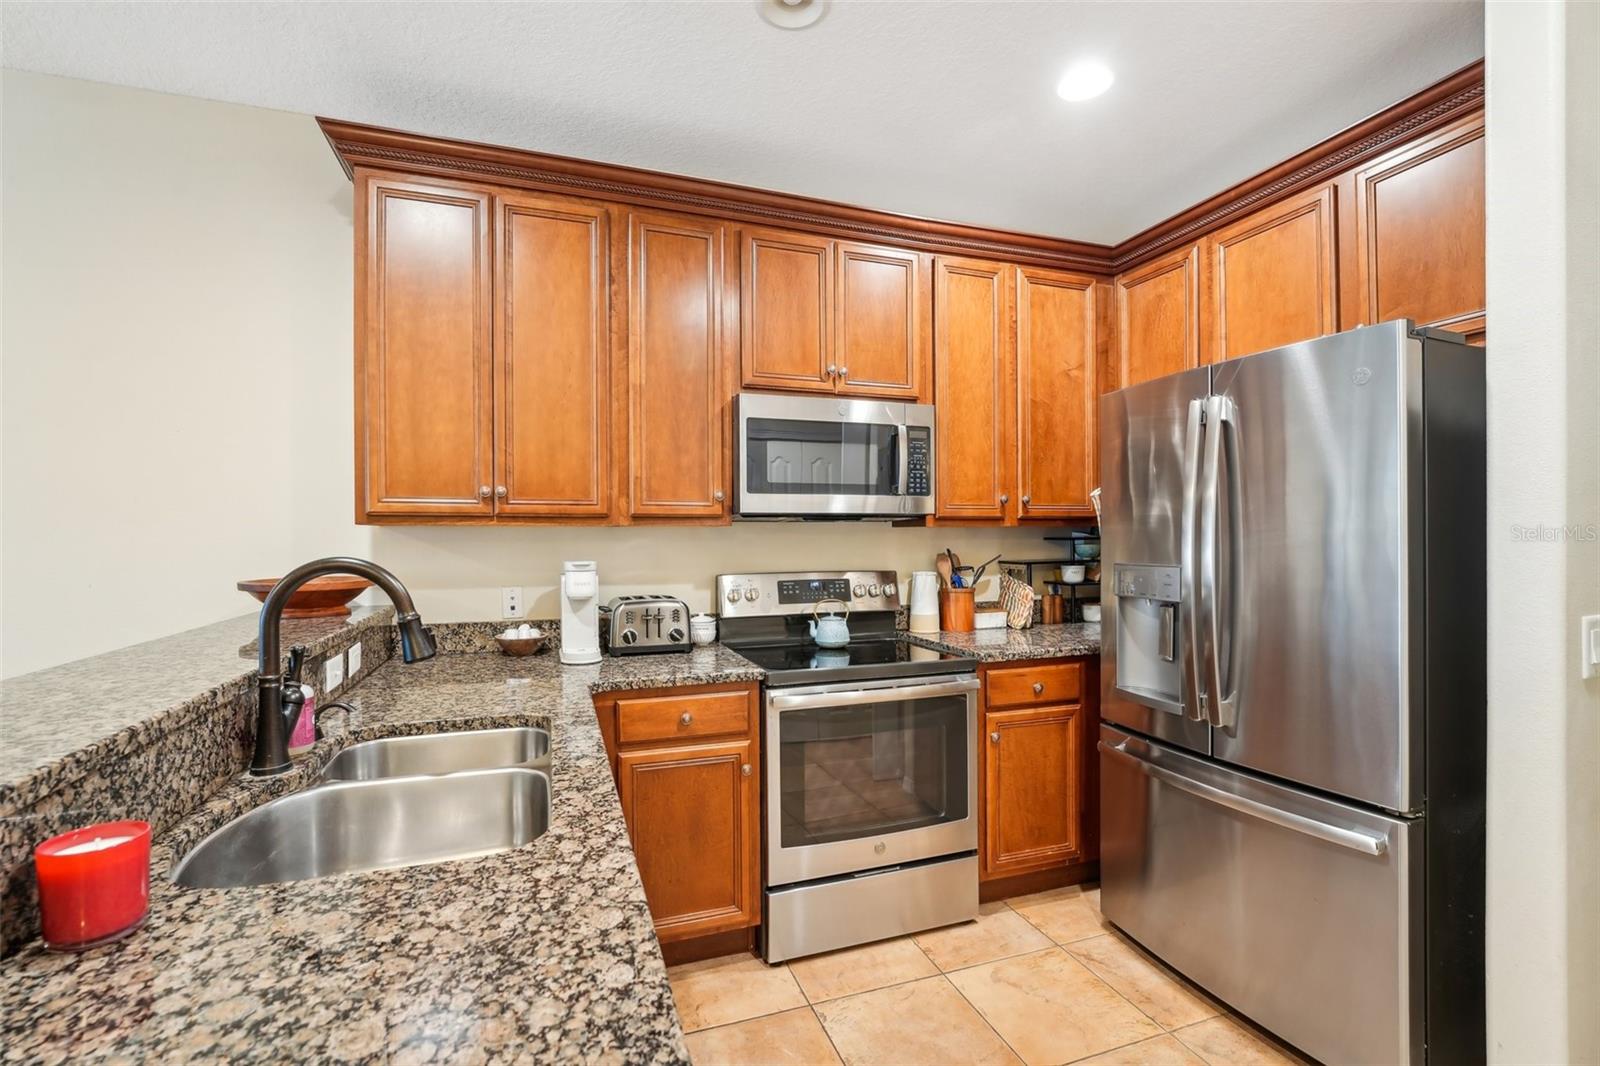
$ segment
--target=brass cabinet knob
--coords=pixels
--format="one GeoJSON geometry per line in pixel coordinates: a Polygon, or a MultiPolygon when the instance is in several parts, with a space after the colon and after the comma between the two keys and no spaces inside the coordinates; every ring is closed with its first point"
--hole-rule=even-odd
{"type": "Polygon", "coordinates": [[[719,489],[714,491],[713,496],[715,501],[719,503],[725,501],[725,495],[724,491],[719,489]]]}
{"type": "Polygon", "coordinates": [[[507,494],[507,490],[505,486],[501,485],[496,487],[495,492],[495,496],[500,499],[506,498],[507,494]]]}
{"type": "Polygon", "coordinates": [[[1000,734],[997,730],[990,733],[990,739],[992,743],[998,743],[1000,740],[1000,734]]]}
{"type": "Polygon", "coordinates": [[[1035,682],[1032,687],[1035,694],[1038,695],[1043,693],[1045,687],[1042,682],[1035,682]]]}
{"type": "Polygon", "coordinates": [[[741,766],[741,772],[743,776],[748,777],[752,775],[752,768],[750,764],[746,763],[741,766]]]}
{"type": "Polygon", "coordinates": [[[484,485],[479,487],[478,494],[480,498],[487,499],[491,494],[490,486],[484,485]]]}
{"type": "Polygon", "coordinates": [[[684,712],[680,718],[680,723],[686,726],[691,724],[693,719],[692,713],[688,712],[684,712]]]}

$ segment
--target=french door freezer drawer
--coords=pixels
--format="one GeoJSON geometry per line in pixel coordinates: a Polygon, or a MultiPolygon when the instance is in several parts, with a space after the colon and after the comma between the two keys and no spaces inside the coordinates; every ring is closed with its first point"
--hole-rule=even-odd
{"type": "Polygon", "coordinates": [[[1103,726],[1100,738],[1102,912],[1160,958],[1257,1023],[1322,1061],[1344,1063],[1420,1063],[1424,1061],[1422,821],[1400,819],[1290,788],[1103,726]]]}

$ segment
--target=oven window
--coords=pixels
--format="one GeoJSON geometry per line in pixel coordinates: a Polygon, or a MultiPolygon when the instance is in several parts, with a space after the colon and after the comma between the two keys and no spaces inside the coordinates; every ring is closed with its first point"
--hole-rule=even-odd
{"type": "Polygon", "coordinates": [[[747,423],[746,450],[747,479],[750,493],[799,495],[822,494],[866,496],[894,495],[897,463],[895,426],[887,424],[848,423],[753,417],[747,423]]]}
{"type": "Polygon", "coordinates": [[[887,703],[782,712],[778,720],[781,845],[788,848],[870,837],[965,819],[969,815],[967,705],[964,695],[887,703]]]}

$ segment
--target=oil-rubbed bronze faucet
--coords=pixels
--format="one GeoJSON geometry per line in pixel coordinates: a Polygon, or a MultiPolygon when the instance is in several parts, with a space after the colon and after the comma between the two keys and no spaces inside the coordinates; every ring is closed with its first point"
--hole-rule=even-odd
{"type": "Polygon", "coordinates": [[[283,773],[292,767],[287,750],[288,739],[303,703],[298,687],[286,693],[284,675],[280,673],[280,615],[291,594],[309,579],[330,574],[350,574],[371,580],[388,596],[395,606],[403,662],[411,663],[434,657],[435,645],[423,624],[404,585],[388,570],[369,561],[351,557],[330,557],[305,563],[281,578],[264,599],[259,618],[258,653],[258,713],[255,744],[250,773],[257,776],[283,773]]]}

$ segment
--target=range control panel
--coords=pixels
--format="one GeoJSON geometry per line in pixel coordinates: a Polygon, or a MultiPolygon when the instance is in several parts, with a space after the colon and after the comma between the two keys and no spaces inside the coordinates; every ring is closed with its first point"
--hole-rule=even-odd
{"type": "Polygon", "coordinates": [[[839,600],[850,606],[851,610],[868,611],[896,610],[900,604],[897,571],[832,571],[828,572],[792,572],[761,574],[726,574],[718,576],[714,608],[724,617],[749,617],[809,614],[816,603],[826,600],[839,600]]]}

